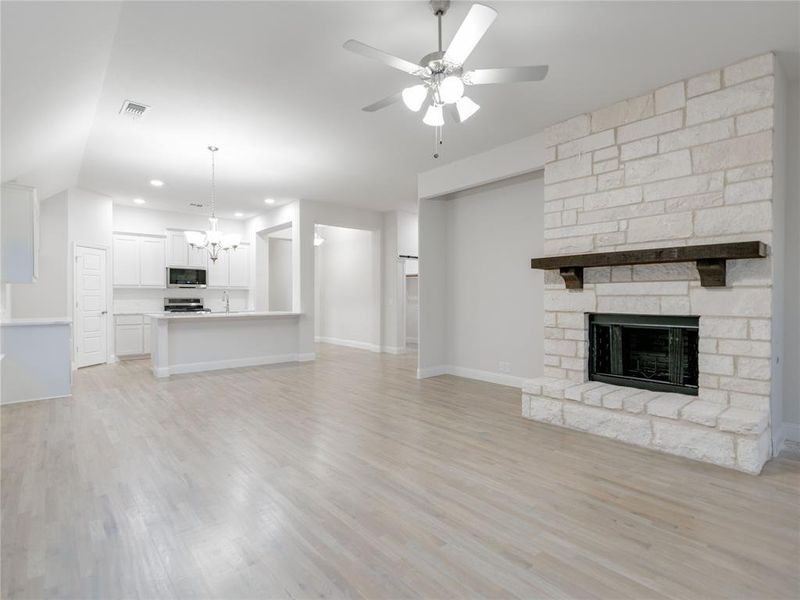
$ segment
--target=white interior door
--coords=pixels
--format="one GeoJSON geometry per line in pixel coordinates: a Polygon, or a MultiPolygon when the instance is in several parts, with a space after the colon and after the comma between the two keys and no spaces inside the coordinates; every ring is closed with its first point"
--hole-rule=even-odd
{"type": "Polygon", "coordinates": [[[106,250],[90,247],[76,246],[75,287],[75,309],[74,314],[76,355],[76,364],[78,368],[107,362],[107,325],[106,250]]]}

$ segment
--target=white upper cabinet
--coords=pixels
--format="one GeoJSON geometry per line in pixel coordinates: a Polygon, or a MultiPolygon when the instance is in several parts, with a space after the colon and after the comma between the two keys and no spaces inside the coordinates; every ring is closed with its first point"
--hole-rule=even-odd
{"type": "Polygon", "coordinates": [[[229,287],[249,287],[249,245],[243,243],[235,250],[229,251],[229,287]]]}
{"type": "Polygon", "coordinates": [[[242,244],[235,250],[221,251],[216,262],[208,261],[208,286],[220,288],[245,288],[249,287],[249,244],[242,244]]]}
{"type": "Polygon", "coordinates": [[[4,184],[0,193],[0,204],[2,208],[0,217],[2,239],[0,277],[3,282],[14,283],[34,283],[38,276],[39,232],[39,207],[36,190],[30,187],[14,184],[4,184]]]}
{"type": "Polygon", "coordinates": [[[139,237],[130,235],[115,235],[113,239],[113,281],[115,286],[138,286],[140,281],[139,237]]]}
{"type": "Polygon", "coordinates": [[[173,266],[203,268],[207,268],[207,250],[200,248],[192,248],[186,241],[184,232],[182,231],[168,231],[167,238],[167,265],[173,266]]]}
{"type": "Polygon", "coordinates": [[[152,236],[121,234],[115,234],[113,241],[113,278],[115,286],[124,287],[142,287],[165,288],[166,284],[165,263],[165,238],[161,236],[152,236]]]}
{"type": "Polygon", "coordinates": [[[229,251],[220,251],[217,260],[213,261],[209,259],[208,263],[207,282],[209,287],[229,287],[229,251]]]}
{"type": "Polygon", "coordinates": [[[165,255],[165,239],[160,237],[156,238],[142,237],[140,240],[140,254],[141,258],[140,265],[140,286],[163,288],[166,284],[165,255]]]}

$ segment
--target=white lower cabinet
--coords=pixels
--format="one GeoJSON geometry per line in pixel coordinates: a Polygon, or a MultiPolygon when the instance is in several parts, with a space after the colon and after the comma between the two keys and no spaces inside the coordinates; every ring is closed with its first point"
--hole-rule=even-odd
{"type": "Polygon", "coordinates": [[[119,357],[147,354],[150,352],[150,319],[141,315],[115,315],[115,354],[119,357]]]}

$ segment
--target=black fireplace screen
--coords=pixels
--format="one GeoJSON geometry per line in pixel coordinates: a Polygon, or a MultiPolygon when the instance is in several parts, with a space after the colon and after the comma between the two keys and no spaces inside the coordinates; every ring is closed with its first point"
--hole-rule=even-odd
{"type": "Polygon", "coordinates": [[[610,383],[658,391],[677,392],[696,396],[698,392],[698,317],[592,314],[589,318],[590,336],[589,369],[590,379],[610,383]]]}

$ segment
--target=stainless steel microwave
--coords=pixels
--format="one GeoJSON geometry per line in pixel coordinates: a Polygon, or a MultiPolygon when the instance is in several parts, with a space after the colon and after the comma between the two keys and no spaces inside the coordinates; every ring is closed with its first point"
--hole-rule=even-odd
{"type": "Polygon", "coordinates": [[[177,267],[167,267],[167,288],[207,288],[207,274],[206,269],[177,267]]]}

